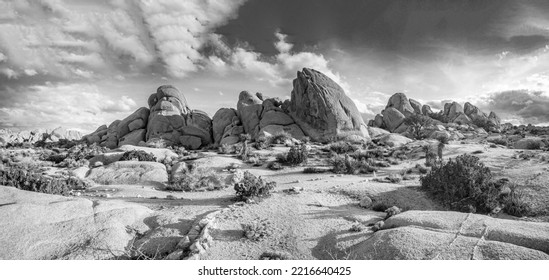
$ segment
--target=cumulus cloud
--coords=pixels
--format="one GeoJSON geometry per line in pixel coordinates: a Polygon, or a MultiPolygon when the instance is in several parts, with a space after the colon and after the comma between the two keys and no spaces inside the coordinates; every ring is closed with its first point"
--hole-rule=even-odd
{"type": "Polygon", "coordinates": [[[149,0],[131,1],[127,0],[105,1],[74,1],[50,0],[30,1],[26,0],[14,1],[0,0],[0,40],[0,62],[8,61],[10,69],[17,72],[32,69],[42,74],[52,74],[67,78],[76,77],[106,77],[114,76],[122,72],[137,74],[148,71],[152,68],[162,68],[170,77],[181,78],[200,69],[207,59],[201,52],[206,43],[211,39],[214,29],[237,15],[237,10],[246,0],[223,1],[215,0],[149,0]]]}
{"type": "Polygon", "coordinates": [[[338,73],[332,70],[327,59],[321,54],[303,51],[299,52],[293,51],[294,45],[286,41],[288,36],[278,31],[273,34],[276,39],[273,44],[278,53],[273,56],[266,56],[247,47],[239,46],[232,48],[223,42],[223,38],[218,35],[212,38],[210,43],[217,51],[217,53],[208,57],[208,62],[206,65],[206,69],[218,72],[225,73],[232,70],[260,81],[264,81],[268,82],[273,86],[289,85],[296,76],[296,72],[305,67],[317,70],[325,74],[339,84],[348,94],[350,91],[349,86],[338,73]]]}
{"type": "Polygon", "coordinates": [[[540,91],[520,90],[513,90],[507,91],[493,93],[481,100],[480,107],[488,111],[493,111],[499,114],[503,119],[514,120],[521,123],[529,123],[536,124],[549,122],[549,94],[540,91]]]}
{"type": "Polygon", "coordinates": [[[88,84],[57,84],[47,83],[46,85],[30,87],[24,90],[20,89],[5,89],[9,95],[17,92],[18,98],[5,99],[0,108],[0,123],[22,128],[51,128],[61,126],[69,128],[77,128],[89,131],[93,130],[101,124],[108,124],[114,120],[122,118],[138,108],[136,102],[128,96],[123,96],[117,99],[106,96],[96,86],[88,84]]]}

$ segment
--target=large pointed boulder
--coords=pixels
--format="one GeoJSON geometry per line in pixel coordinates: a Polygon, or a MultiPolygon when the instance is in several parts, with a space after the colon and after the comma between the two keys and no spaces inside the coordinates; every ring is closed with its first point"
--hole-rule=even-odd
{"type": "Polygon", "coordinates": [[[422,110],[421,112],[422,107],[421,103],[415,100],[410,98],[409,100],[410,104],[414,110],[415,114],[422,114],[422,110]]]}
{"type": "Polygon", "coordinates": [[[238,124],[240,121],[237,115],[237,110],[230,108],[221,108],[214,114],[213,119],[213,136],[215,144],[219,144],[223,138],[224,133],[226,128],[227,127],[232,124],[235,118],[238,119],[238,124]]]}
{"type": "Polygon", "coordinates": [[[354,102],[347,96],[342,88],[338,84],[328,77],[320,72],[312,69],[305,68],[301,71],[298,71],[297,77],[293,82],[290,105],[288,109],[291,116],[307,136],[316,141],[328,141],[338,137],[356,136],[369,142],[370,138],[366,126],[354,102]]]}
{"type": "Polygon", "coordinates": [[[383,121],[385,126],[390,132],[394,132],[404,121],[406,117],[405,116],[405,115],[395,108],[393,107],[389,107],[382,112],[383,116],[383,121]]]}
{"type": "Polygon", "coordinates": [[[394,108],[403,114],[407,117],[414,114],[416,112],[415,111],[406,95],[403,93],[396,93],[392,96],[391,96],[385,109],[390,108],[394,108]]]}
{"type": "Polygon", "coordinates": [[[263,101],[259,99],[256,95],[253,95],[246,91],[242,91],[239,95],[239,99],[237,105],[237,111],[244,128],[245,133],[249,134],[253,140],[256,138],[260,130],[259,125],[262,112],[263,108],[263,101]]]}

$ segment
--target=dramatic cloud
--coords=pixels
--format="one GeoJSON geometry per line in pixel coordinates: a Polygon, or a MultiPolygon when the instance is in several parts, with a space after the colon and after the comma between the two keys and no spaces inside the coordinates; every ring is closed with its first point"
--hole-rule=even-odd
{"type": "Polygon", "coordinates": [[[540,123],[549,123],[549,94],[537,91],[521,90],[513,90],[511,91],[507,91],[494,93],[484,99],[480,106],[488,110],[497,112],[504,118],[512,120],[517,120],[523,123],[531,123],[535,124],[540,123]]]}
{"type": "Polygon", "coordinates": [[[128,73],[133,74],[158,69],[173,77],[181,78],[199,69],[204,58],[200,52],[209,39],[213,30],[235,16],[238,9],[245,1],[193,0],[180,1],[172,0],[153,1],[149,0],[133,1],[88,1],[4,1],[0,5],[3,11],[0,17],[7,20],[0,23],[0,61],[8,60],[8,67],[15,72],[1,71],[6,75],[12,77],[28,69],[46,74],[53,73],[66,78],[83,78],[111,76],[115,73],[128,73]]]}
{"type": "Polygon", "coordinates": [[[306,66],[321,71],[341,85],[366,118],[371,118],[385,107],[389,97],[396,92],[404,92],[410,97],[439,110],[444,100],[469,101],[519,122],[546,123],[544,102],[549,88],[549,4],[542,0],[482,0],[476,1],[378,0],[276,0],[100,0],[0,0],[0,126],[57,126],[61,123],[93,129],[145,104],[149,93],[162,84],[173,84],[183,92],[193,107],[213,114],[220,107],[233,107],[241,90],[258,91],[270,96],[288,98],[297,72],[306,66]],[[51,102],[77,109],[67,114],[50,110],[51,102]],[[502,102],[515,96],[520,105],[506,106],[502,102]],[[491,99],[499,94],[508,93],[502,100],[491,99]]]}
{"type": "Polygon", "coordinates": [[[96,86],[88,84],[48,84],[43,86],[33,86],[24,90],[7,88],[3,92],[9,95],[17,94],[18,98],[8,98],[1,95],[3,101],[0,107],[0,124],[13,127],[24,128],[54,128],[60,126],[91,131],[101,124],[108,124],[116,119],[122,118],[138,108],[136,102],[128,96],[122,96],[118,99],[114,99],[101,94],[96,86]]]}

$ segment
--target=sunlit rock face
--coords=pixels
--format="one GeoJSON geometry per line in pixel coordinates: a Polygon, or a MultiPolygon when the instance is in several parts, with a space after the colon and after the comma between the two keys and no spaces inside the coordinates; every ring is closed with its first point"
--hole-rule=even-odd
{"type": "Polygon", "coordinates": [[[202,111],[189,109],[185,96],[176,88],[170,85],[163,85],[158,88],[156,93],[151,94],[148,100],[149,108],[141,107],[132,114],[122,120],[115,121],[108,126],[101,126],[94,132],[82,138],[89,143],[97,143],[110,148],[115,148],[124,145],[159,145],[156,143],[162,143],[162,145],[179,145],[194,149],[213,143],[212,132],[212,121],[208,114],[202,111]]]}
{"type": "Polygon", "coordinates": [[[342,88],[335,82],[325,75],[313,69],[305,68],[297,73],[297,77],[293,82],[293,88],[289,108],[289,113],[299,127],[304,131],[307,136],[316,141],[329,141],[338,138],[349,138],[369,140],[370,138],[365,124],[354,102],[347,96],[342,88]]]}

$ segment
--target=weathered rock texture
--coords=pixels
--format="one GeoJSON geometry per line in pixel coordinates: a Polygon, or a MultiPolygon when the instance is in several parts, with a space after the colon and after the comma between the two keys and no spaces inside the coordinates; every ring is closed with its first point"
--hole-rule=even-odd
{"type": "Polygon", "coordinates": [[[492,130],[497,132],[500,126],[500,121],[496,114],[492,112],[488,115],[479,110],[479,108],[468,102],[463,106],[456,102],[446,103],[443,110],[438,113],[434,113],[429,105],[423,105],[419,102],[415,100],[407,98],[405,94],[401,93],[397,93],[389,98],[387,106],[381,113],[376,115],[369,123],[372,126],[389,130],[389,131],[406,135],[410,135],[409,127],[404,124],[406,119],[414,115],[420,115],[431,118],[432,125],[444,123],[450,124],[469,125],[476,125],[485,127],[490,126],[492,130]]]}
{"type": "Polygon", "coordinates": [[[385,222],[382,230],[376,232],[373,237],[356,246],[355,255],[357,259],[502,259],[549,259],[549,224],[532,222],[497,219],[482,215],[447,211],[407,211],[390,218],[385,222]]]}
{"type": "Polygon", "coordinates": [[[0,259],[30,259],[34,260],[51,259],[108,259],[125,254],[126,248],[135,237],[130,228],[142,233],[150,229],[142,221],[152,215],[152,211],[145,207],[114,200],[105,200],[93,201],[81,198],[65,197],[34,192],[24,191],[11,187],[0,186],[0,214],[1,218],[0,224],[0,259]]]}
{"type": "Polygon", "coordinates": [[[148,102],[149,108],[142,107],[129,116],[122,120],[115,121],[108,126],[101,126],[94,132],[82,138],[89,143],[97,143],[110,148],[114,148],[124,145],[134,145],[151,144],[161,142],[165,145],[181,145],[189,148],[194,149],[213,143],[212,130],[212,121],[208,114],[202,111],[190,109],[184,96],[179,90],[170,85],[163,85],[158,88],[156,92],[149,97],[148,102]]]}
{"type": "Polygon", "coordinates": [[[22,131],[16,132],[5,129],[0,129],[0,147],[10,144],[18,144],[25,143],[34,144],[42,140],[44,143],[55,142],[63,140],[78,140],[82,138],[81,132],[76,131],[59,127],[52,130],[50,129],[38,129],[30,131],[22,131]]]}
{"type": "Polygon", "coordinates": [[[298,72],[297,77],[293,82],[293,87],[289,109],[289,113],[309,138],[318,141],[328,141],[340,137],[356,136],[356,137],[368,140],[370,139],[366,126],[354,102],[347,96],[342,88],[332,80],[323,74],[313,69],[304,68],[303,70],[298,72]]]}

